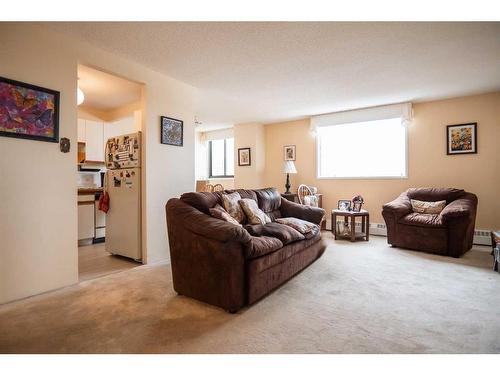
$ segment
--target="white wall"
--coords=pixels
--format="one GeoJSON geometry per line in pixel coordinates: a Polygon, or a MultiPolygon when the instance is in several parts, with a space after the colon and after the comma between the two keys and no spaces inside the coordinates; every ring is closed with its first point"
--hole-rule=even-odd
{"type": "Polygon", "coordinates": [[[145,149],[143,212],[143,238],[147,251],[146,258],[149,263],[169,259],[165,220],[165,204],[168,199],[194,189],[194,105],[197,93],[195,88],[90,45],[51,31],[41,26],[25,23],[2,23],[0,27],[0,75],[6,77],[54,89],[61,91],[60,136],[70,138],[73,150],[67,154],[60,153],[57,144],[0,137],[0,210],[0,303],[28,296],[74,283],[78,281],[77,254],[76,156],[77,115],[76,102],[77,63],[107,71],[144,84],[142,129],[145,149]],[[184,147],[177,147],[160,144],[160,114],[184,120],[184,147]]]}

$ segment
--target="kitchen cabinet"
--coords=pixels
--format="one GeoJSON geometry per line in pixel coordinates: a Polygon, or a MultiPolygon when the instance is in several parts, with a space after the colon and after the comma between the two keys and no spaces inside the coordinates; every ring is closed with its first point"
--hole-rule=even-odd
{"type": "Polygon", "coordinates": [[[81,143],[85,143],[86,138],[85,137],[85,120],[83,119],[78,119],[77,128],[77,141],[81,143]]]}
{"type": "Polygon", "coordinates": [[[103,135],[104,126],[103,122],[92,121],[90,120],[85,120],[85,155],[86,153],[85,160],[88,162],[104,162],[104,133],[103,135]]]}
{"type": "Polygon", "coordinates": [[[95,225],[94,218],[94,201],[78,202],[78,240],[90,239],[94,238],[95,225]]]}

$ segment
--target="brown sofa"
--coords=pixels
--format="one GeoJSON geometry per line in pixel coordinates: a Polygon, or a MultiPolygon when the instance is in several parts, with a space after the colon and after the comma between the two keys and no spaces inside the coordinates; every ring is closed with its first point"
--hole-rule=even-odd
{"type": "Polygon", "coordinates": [[[393,201],[384,205],[382,214],[386,223],[388,243],[394,246],[448,256],[459,257],[472,248],[477,205],[478,201],[476,195],[460,189],[446,188],[410,188],[393,201]],[[445,200],[447,205],[440,214],[432,215],[412,212],[411,199],[426,201],[438,201],[445,200]]]}
{"type": "Polygon", "coordinates": [[[273,188],[256,190],[235,190],[244,198],[250,198],[257,201],[259,208],[269,215],[273,222],[265,225],[245,225],[241,227],[210,216],[209,208],[221,203],[221,192],[207,193],[186,193],[179,198],[170,199],[166,206],[167,223],[174,288],[176,292],[222,308],[232,313],[244,306],[255,302],[279,286],[320,257],[326,248],[321,238],[319,227],[304,239],[296,239],[296,231],[291,232],[289,227],[273,221],[280,217],[296,217],[319,225],[324,215],[324,209],[299,205],[282,198],[277,190],[273,188]]]}

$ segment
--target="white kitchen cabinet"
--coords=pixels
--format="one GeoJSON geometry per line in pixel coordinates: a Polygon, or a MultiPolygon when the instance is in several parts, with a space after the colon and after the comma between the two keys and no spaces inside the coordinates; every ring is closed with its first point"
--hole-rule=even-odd
{"type": "Polygon", "coordinates": [[[104,124],[104,142],[106,142],[109,138],[118,136],[126,134],[129,134],[137,132],[136,126],[135,122],[134,117],[127,117],[119,120],[104,124]]]}
{"type": "Polygon", "coordinates": [[[86,139],[85,132],[85,120],[83,119],[78,119],[77,128],[77,141],[85,143],[86,139]]]}
{"type": "Polygon", "coordinates": [[[94,238],[95,223],[94,220],[94,201],[88,202],[78,204],[78,240],[90,239],[94,238]]]}
{"type": "Polygon", "coordinates": [[[101,122],[93,121],[89,120],[85,120],[85,157],[86,161],[99,162],[104,162],[104,139],[103,128],[104,124],[101,122]]]}

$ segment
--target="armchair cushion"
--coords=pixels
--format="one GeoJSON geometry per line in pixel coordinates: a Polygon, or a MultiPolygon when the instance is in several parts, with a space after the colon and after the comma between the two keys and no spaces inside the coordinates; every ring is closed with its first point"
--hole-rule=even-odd
{"type": "Polygon", "coordinates": [[[468,217],[474,214],[476,208],[477,202],[477,198],[472,198],[466,197],[459,199],[455,200],[445,207],[441,213],[442,221],[447,222],[452,219],[462,217],[468,217]]]}
{"type": "Polygon", "coordinates": [[[409,225],[421,226],[426,227],[443,227],[444,225],[441,215],[435,214],[410,213],[404,216],[399,220],[399,223],[409,225]]]}
{"type": "Polygon", "coordinates": [[[409,188],[406,193],[409,198],[418,200],[427,201],[437,201],[446,200],[447,204],[457,199],[466,193],[463,189],[449,188],[409,188]]]}
{"type": "Polygon", "coordinates": [[[383,211],[390,212],[394,213],[394,214],[398,219],[412,212],[412,208],[410,200],[407,195],[404,193],[399,196],[399,197],[392,201],[383,205],[383,211]]]}

